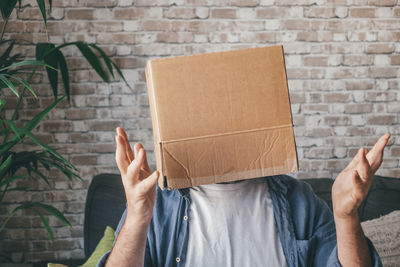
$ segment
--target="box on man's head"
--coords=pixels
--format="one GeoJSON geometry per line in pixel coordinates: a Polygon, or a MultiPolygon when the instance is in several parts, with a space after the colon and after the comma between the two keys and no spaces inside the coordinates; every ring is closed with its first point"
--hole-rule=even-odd
{"type": "Polygon", "coordinates": [[[272,46],[213,53],[150,60],[146,67],[146,76],[153,127],[154,140],[157,169],[160,173],[159,185],[161,188],[176,189],[200,185],[247,179],[293,172],[298,170],[298,165],[284,59],[283,46],[272,46]]]}

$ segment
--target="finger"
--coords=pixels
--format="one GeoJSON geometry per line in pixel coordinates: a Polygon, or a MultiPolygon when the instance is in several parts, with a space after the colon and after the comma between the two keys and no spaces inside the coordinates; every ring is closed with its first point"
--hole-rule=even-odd
{"type": "Polygon", "coordinates": [[[141,147],[142,147],[140,143],[135,143],[134,146],[134,157],[136,158],[141,147]]]}
{"type": "Polygon", "coordinates": [[[366,157],[366,149],[362,148],[361,148],[358,153],[357,156],[359,159],[359,161],[356,167],[358,174],[363,182],[367,182],[371,179],[372,175],[370,166],[368,161],[366,157]]]}
{"type": "Polygon", "coordinates": [[[137,153],[137,157],[132,161],[128,167],[128,173],[129,177],[133,177],[131,178],[135,181],[139,180],[140,176],[139,177],[140,171],[140,167],[142,166],[144,159],[143,153],[143,149],[139,149],[139,152],[137,153]]]}
{"type": "Polygon", "coordinates": [[[125,138],[124,139],[123,132],[124,132],[122,128],[121,127],[117,127],[116,129],[117,133],[117,135],[121,137],[121,141],[122,147],[121,145],[122,151],[123,152],[124,152],[128,161],[129,161],[130,164],[131,160],[128,154],[127,153],[127,146],[129,146],[129,144],[125,138]]]}
{"type": "Polygon", "coordinates": [[[119,127],[119,131],[122,136],[124,137],[126,146],[125,145],[126,149],[126,154],[127,154],[130,161],[134,160],[135,158],[132,151],[131,145],[129,143],[128,135],[126,133],[121,127],[119,127]]]}
{"type": "Polygon", "coordinates": [[[116,132],[124,138],[124,145],[126,152],[128,158],[130,162],[134,160],[134,156],[130,145],[128,137],[126,133],[123,129],[124,128],[118,127],[116,132]]]}
{"type": "Polygon", "coordinates": [[[136,154],[137,156],[139,150],[142,149],[144,153],[144,161],[142,166],[141,167],[141,168],[149,173],[151,173],[151,171],[148,164],[147,159],[147,154],[142,144],[140,143],[135,143],[134,147],[135,155],[136,158],[136,154]]]}
{"type": "Polygon", "coordinates": [[[351,169],[349,170],[355,169],[359,162],[360,162],[361,158],[360,159],[361,154],[360,153],[360,148],[357,153],[353,158],[351,162],[349,163],[345,169],[351,169]]]}
{"type": "Polygon", "coordinates": [[[126,174],[127,169],[129,165],[129,162],[123,147],[123,140],[121,136],[117,136],[115,137],[116,141],[116,152],[115,157],[117,165],[121,173],[122,174],[126,174]]]}
{"type": "Polygon", "coordinates": [[[142,166],[143,170],[148,171],[146,172],[151,173],[151,171],[148,164],[147,157],[147,153],[142,144],[140,142],[139,144],[140,148],[142,148],[144,153],[144,161],[142,166]]]}
{"type": "Polygon", "coordinates": [[[361,203],[364,197],[364,183],[358,172],[355,170],[352,175],[352,178],[354,187],[352,192],[353,196],[357,203],[361,203]]]}
{"type": "Polygon", "coordinates": [[[159,177],[159,172],[156,170],[148,177],[142,181],[142,184],[145,191],[147,192],[154,188],[155,185],[159,177]]]}
{"type": "Polygon", "coordinates": [[[371,167],[372,172],[375,173],[381,164],[383,159],[383,153],[384,149],[387,144],[390,137],[389,133],[386,134],[382,136],[381,136],[367,155],[367,159],[371,167]]]}

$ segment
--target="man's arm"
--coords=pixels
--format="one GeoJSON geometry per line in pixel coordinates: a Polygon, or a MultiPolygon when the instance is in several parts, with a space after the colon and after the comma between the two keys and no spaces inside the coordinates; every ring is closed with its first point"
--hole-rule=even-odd
{"type": "Polygon", "coordinates": [[[122,228],[114,245],[113,249],[106,262],[106,266],[137,266],[144,267],[144,259],[148,226],[149,224],[146,222],[136,222],[132,220],[126,220],[122,228]]]}
{"type": "Polygon", "coordinates": [[[384,134],[377,142],[370,152],[363,148],[360,149],[357,154],[347,167],[340,173],[336,179],[332,189],[332,196],[334,216],[336,228],[338,255],[339,260],[342,266],[372,266],[372,261],[371,256],[366,239],[362,230],[358,216],[358,208],[368,193],[374,174],[378,169],[382,162],[383,156],[383,151],[390,137],[390,134],[384,134]]]}
{"type": "Polygon", "coordinates": [[[337,238],[337,242],[338,256],[339,260],[343,266],[372,266],[371,255],[358,218],[338,219],[335,217],[336,232],[337,238]]]}
{"type": "Polygon", "coordinates": [[[117,144],[116,153],[116,161],[121,174],[127,200],[126,218],[112,250],[106,262],[106,266],[137,266],[143,267],[145,253],[147,234],[154,206],[156,193],[156,183],[158,176],[158,171],[151,173],[147,161],[145,151],[141,144],[135,144],[134,149],[135,153],[133,153],[125,133],[122,128],[117,128],[117,133],[116,140],[117,144]]]}

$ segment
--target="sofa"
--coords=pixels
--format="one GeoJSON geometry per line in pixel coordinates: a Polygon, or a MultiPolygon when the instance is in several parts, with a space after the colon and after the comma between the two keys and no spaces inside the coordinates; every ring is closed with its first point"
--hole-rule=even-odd
{"type": "MultiPolygon", "coordinates": [[[[120,175],[114,174],[101,174],[94,177],[89,187],[86,201],[84,231],[84,247],[86,259],[77,260],[67,260],[59,262],[68,266],[80,266],[90,256],[103,236],[106,226],[116,229],[120,218],[126,206],[124,189],[121,180],[120,175]]],[[[359,216],[366,234],[370,233],[373,237],[369,236],[376,247],[381,256],[387,252],[387,250],[392,250],[386,262],[386,266],[397,266],[392,264],[392,261],[400,263],[400,250],[399,241],[393,245],[398,247],[394,249],[385,247],[380,251],[377,243],[385,243],[387,233],[378,233],[383,229],[382,224],[394,224],[394,231],[390,227],[387,231],[400,235],[400,221],[392,222],[400,218],[400,179],[379,176],[375,176],[369,192],[359,209],[359,216]],[[387,223],[382,219],[396,211],[395,218],[389,218],[390,223],[387,223]],[[364,224],[370,228],[365,229],[364,224]],[[392,255],[397,253],[397,258],[392,255]]],[[[316,195],[325,201],[331,210],[332,208],[331,190],[333,179],[304,179],[303,181],[309,184],[312,188],[316,195]]],[[[47,263],[42,262],[34,264],[35,267],[47,266],[47,263]]],[[[384,267],[385,262],[383,258],[384,267]]]]}

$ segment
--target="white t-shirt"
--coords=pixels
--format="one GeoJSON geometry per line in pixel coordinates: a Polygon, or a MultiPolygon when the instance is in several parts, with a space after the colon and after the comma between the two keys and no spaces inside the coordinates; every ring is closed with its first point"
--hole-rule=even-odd
{"type": "Polygon", "coordinates": [[[253,266],[287,266],[275,223],[272,204],[266,179],[253,179],[227,184],[217,184],[198,186],[190,189],[191,204],[189,214],[189,235],[185,266],[231,267],[236,266],[240,267],[253,266]]]}

